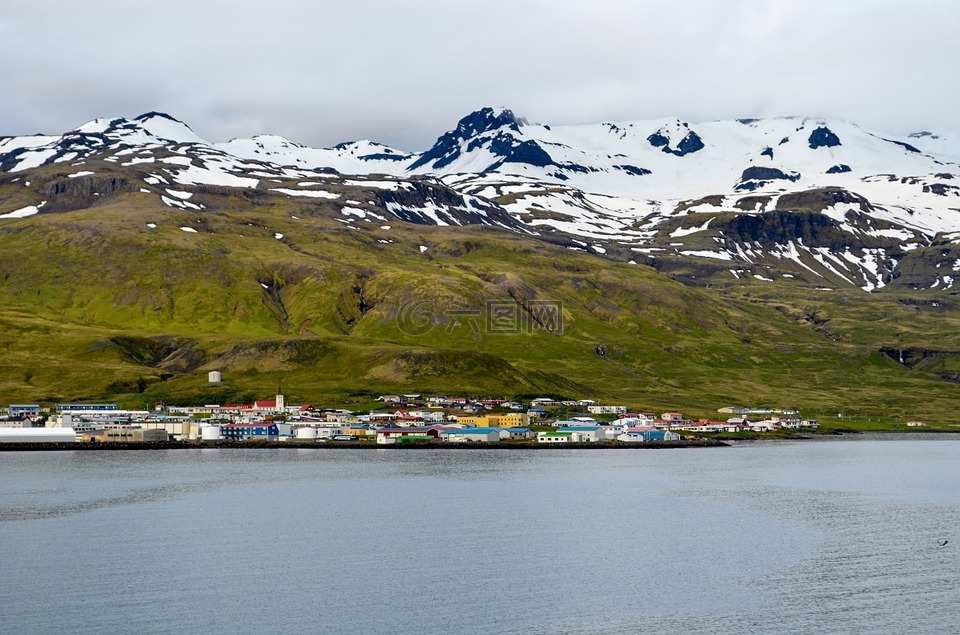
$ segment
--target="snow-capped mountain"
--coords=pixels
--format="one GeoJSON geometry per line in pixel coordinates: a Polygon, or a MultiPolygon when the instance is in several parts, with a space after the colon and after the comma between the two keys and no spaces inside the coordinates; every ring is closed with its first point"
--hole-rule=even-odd
{"type": "Polygon", "coordinates": [[[122,118],[99,118],[61,136],[0,137],[0,175],[7,174],[6,182],[21,181],[29,186],[29,177],[19,177],[45,165],[65,172],[55,184],[45,186],[40,193],[43,199],[8,211],[22,201],[22,196],[14,196],[6,205],[0,198],[0,218],[22,218],[38,213],[69,211],[93,202],[92,195],[101,196],[104,189],[155,194],[166,207],[203,211],[204,205],[190,201],[196,188],[235,188],[257,190],[314,204],[324,201],[337,207],[345,219],[392,220],[441,225],[489,224],[524,232],[524,227],[497,204],[469,195],[458,193],[436,180],[423,179],[367,178],[359,169],[349,178],[321,162],[327,159],[342,168],[363,160],[361,148],[378,149],[389,155],[390,149],[374,144],[343,144],[327,151],[300,147],[274,135],[235,141],[220,145],[237,150],[235,154],[201,139],[184,123],[166,114],[151,112],[130,120],[122,118]],[[90,170],[96,160],[110,167],[111,176],[106,184],[99,182],[105,170],[90,170]],[[74,196],[68,203],[44,199],[67,193],[87,195],[78,199],[74,196]],[[115,177],[117,171],[130,176],[130,180],[115,177]]]}
{"type": "MultiPolygon", "coordinates": [[[[675,119],[560,126],[530,123],[504,108],[485,108],[466,116],[424,152],[408,153],[369,141],[347,142],[328,149],[309,148],[270,134],[211,145],[168,114],[151,113],[132,119],[97,119],[63,135],[0,138],[0,175],[6,183],[43,166],[63,165],[73,180],[96,174],[83,167],[93,158],[125,168],[170,207],[193,208],[189,187],[208,186],[254,189],[300,200],[321,201],[352,219],[348,208],[380,218],[432,224],[493,224],[610,257],[637,261],[675,272],[678,262],[694,263],[698,275],[767,281],[782,276],[828,287],[852,285],[873,291],[895,281],[916,288],[950,288],[960,265],[954,246],[960,239],[960,136],[951,132],[920,132],[901,138],[869,132],[848,122],[809,118],[744,119],[693,124],[675,119]],[[904,262],[934,247],[941,246],[934,268],[904,267],[904,262]]],[[[0,220],[58,211],[55,201],[0,198],[0,220]]]]}
{"type": "Polygon", "coordinates": [[[409,166],[414,155],[396,150],[387,146],[367,140],[343,143],[328,149],[316,149],[294,143],[280,136],[272,135],[259,135],[249,139],[235,139],[225,143],[215,144],[216,148],[230,155],[252,160],[267,161],[283,165],[304,168],[329,168],[343,174],[368,174],[372,173],[403,174],[402,170],[395,170],[397,165],[409,166]]]}

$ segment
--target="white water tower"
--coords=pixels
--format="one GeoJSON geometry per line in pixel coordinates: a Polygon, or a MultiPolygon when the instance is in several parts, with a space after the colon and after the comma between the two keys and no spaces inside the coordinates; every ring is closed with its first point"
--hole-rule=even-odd
{"type": "Polygon", "coordinates": [[[222,378],[220,371],[210,371],[208,374],[208,383],[220,383],[222,378]]]}

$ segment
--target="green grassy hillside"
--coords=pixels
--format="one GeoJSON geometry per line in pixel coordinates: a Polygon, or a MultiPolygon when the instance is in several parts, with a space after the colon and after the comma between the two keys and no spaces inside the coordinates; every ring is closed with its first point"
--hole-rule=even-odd
{"type": "MultiPolygon", "coordinates": [[[[269,397],[281,381],[291,403],[360,403],[381,392],[464,393],[476,395],[555,394],[628,404],[642,409],[678,408],[705,417],[721,406],[741,404],[796,406],[806,413],[843,411],[960,423],[955,407],[960,369],[958,314],[953,299],[843,291],[822,292],[800,286],[754,285],[745,280],[704,290],[685,286],[648,267],[621,263],[490,226],[440,227],[381,220],[345,223],[337,208],[321,200],[302,202],[267,193],[206,187],[190,200],[205,206],[203,211],[173,209],[160,203],[156,195],[122,188],[96,202],[60,200],[61,212],[0,221],[0,403],[108,400],[139,408],[154,403],[224,403],[269,397]],[[208,370],[221,370],[225,381],[217,387],[206,383],[208,370]],[[911,352],[903,363],[891,350],[911,352]]],[[[360,189],[350,195],[365,201],[377,193],[360,189]]],[[[5,182],[0,193],[11,200],[13,184],[5,182]]]]}

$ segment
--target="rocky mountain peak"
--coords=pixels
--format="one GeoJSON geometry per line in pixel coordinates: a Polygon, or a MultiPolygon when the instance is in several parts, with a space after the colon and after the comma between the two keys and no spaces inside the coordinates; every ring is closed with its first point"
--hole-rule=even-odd
{"type": "Polygon", "coordinates": [[[459,121],[456,130],[457,135],[462,139],[466,139],[488,131],[495,130],[506,127],[514,131],[519,131],[519,127],[526,122],[521,119],[517,118],[511,110],[506,108],[497,108],[485,107],[477,111],[471,113],[459,121]]]}
{"type": "Polygon", "coordinates": [[[652,147],[660,148],[663,152],[681,157],[698,151],[704,148],[704,144],[700,136],[690,128],[688,123],[678,120],[674,123],[665,125],[646,138],[652,147]]]}
{"type": "Polygon", "coordinates": [[[810,149],[816,149],[822,147],[834,147],[842,145],[838,136],[826,126],[822,125],[811,132],[808,141],[810,149]]]}
{"type": "Polygon", "coordinates": [[[413,170],[425,166],[429,166],[434,169],[441,169],[456,160],[461,154],[465,143],[485,133],[498,131],[518,133],[521,125],[526,122],[516,117],[512,111],[506,108],[497,108],[485,107],[466,116],[459,121],[455,129],[446,133],[439,138],[432,148],[423,154],[409,169],[413,170]]]}

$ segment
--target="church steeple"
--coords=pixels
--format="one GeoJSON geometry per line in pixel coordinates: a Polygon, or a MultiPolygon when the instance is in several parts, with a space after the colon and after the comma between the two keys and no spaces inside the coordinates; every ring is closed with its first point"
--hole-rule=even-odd
{"type": "Polygon", "coordinates": [[[275,402],[275,407],[276,411],[281,412],[285,411],[285,401],[284,396],[282,392],[282,385],[278,383],[278,389],[275,402]]]}

